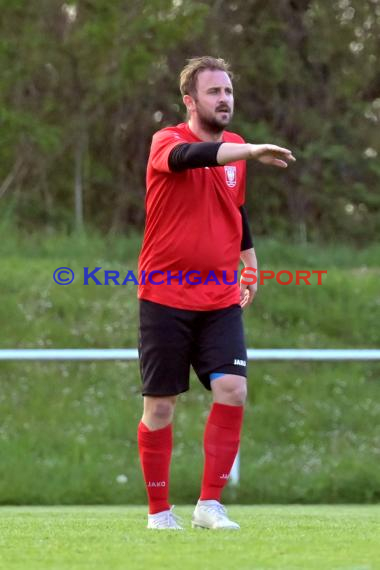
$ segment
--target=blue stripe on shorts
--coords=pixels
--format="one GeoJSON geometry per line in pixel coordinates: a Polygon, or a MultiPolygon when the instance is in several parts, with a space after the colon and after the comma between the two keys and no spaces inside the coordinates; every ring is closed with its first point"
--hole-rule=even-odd
{"type": "Polygon", "coordinates": [[[211,373],[210,376],[210,381],[216,380],[217,379],[225,375],[225,373],[221,372],[214,372],[216,373],[211,373]]]}

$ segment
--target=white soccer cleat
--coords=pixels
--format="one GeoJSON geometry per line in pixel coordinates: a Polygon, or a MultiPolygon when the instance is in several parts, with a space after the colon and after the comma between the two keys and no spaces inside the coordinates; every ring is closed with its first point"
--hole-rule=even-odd
{"type": "Polygon", "coordinates": [[[192,521],[192,528],[222,529],[235,530],[239,530],[240,526],[235,522],[229,519],[225,508],[221,503],[215,500],[207,500],[203,501],[198,501],[193,514],[192,521]]]}
{"type": "Polygon", "coordinates": [[[179,530],[184,530],[180,523],[182,522],[178,516],[174,515],[172,510],[174,507],[173,505],[169,510],[163,511],[152,515],[148,514],[148,523],[147,528],[149,529],[166,530],[164,529],[179,530]]]}

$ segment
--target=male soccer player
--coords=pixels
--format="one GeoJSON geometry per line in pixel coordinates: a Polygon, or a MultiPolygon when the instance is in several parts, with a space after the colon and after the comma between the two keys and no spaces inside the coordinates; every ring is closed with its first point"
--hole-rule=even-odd
{"type": "Polygon", "coordinates": [[[204,432],[204,468],[200,497],[194,511],[192,526],[214,529],[239,529],[239,524],[230,520],[220,500],[239,446],[246,391],[246,351],[242,321],[242,308],[252,303],[255,292],[254,285],[239,285],[233,278],[241,257],[245,266],[257,268],[257,263],[244,208],[247,159],[256,159],[263,163],[283,167],[294,160],[291,151],[274,145],[248,144],[238,135],[225,130],[233,115],[234,99],[230,70],[224,60],[206,56],[189,60],[180,77],[180,88],[187,111],[187,122],[158,131],[153,137],[147,170],[146,221],[145,234],[139,261],[139,296],[140,312],[139,345],[140,366],[143,384],[144,410],[138,429],[138,447],[149,502],[148,529],[183,529],[169,502],[169,474],[172,446],[172,422],[177,396],[189,389],[189,373],[191,364],[201,383],[212,392],[213,402],[204,432]]]}

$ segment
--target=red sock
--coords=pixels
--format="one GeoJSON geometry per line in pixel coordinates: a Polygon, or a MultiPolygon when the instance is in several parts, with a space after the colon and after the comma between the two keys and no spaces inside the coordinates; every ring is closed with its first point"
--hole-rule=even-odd
{"type": "Polygon", "coordinates": [[[172,446],[172,426],[171,424],[161,429],[152,431],[141,421],[138,427],[138,445],[141,464],[147,491],[149,507],[149,514],[154,514],[171,508],[168,502],[169,488],[169,474],[172,446]]]}
{"type": "Polygon", "coordinates": [[[243,406],[232,406],[218,403],[214,403],[207,421],[204,436],[204,444],[205,462],[200,500],[216,500],[220,501],[221,493],[227,481],[235,458],[239,447],[241,429],[243,417],[243,406]]]}

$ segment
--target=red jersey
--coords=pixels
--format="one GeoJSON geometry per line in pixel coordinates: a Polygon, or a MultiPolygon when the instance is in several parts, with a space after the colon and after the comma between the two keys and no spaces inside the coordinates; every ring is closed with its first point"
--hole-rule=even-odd
{"type": "MultiPolygon", "coordinates": [[[[223,166],[188,169],[180,172],[171,172],[167,161],[172,150],[177,144],[203,142],[192,133],[187,123],[165,128],[157,132],[153,137],[147,169],[146,224],[143,242],[139,260],[139,275],[138,298],[173,307],[191,310],[213,310],[240,303],[239,280],[235,278],[239,263],[242,232],[242,221],[239,207],[245,203],[246,161],[239,161],[223,166]]],[[[238,134],[225,131],[223,135],[223,142],[245,143],[238,134]]]]}

